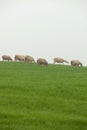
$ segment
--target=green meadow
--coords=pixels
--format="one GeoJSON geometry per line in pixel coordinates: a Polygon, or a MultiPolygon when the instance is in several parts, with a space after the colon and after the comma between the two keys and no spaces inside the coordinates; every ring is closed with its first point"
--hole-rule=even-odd
{"type": "Polygon", "coordinates": [[[57,65],[59,64],[54,65],[42,66],[36,64],[32,64],[16,62],[0,62],[0,130],[87,130],[87,67],[78,67],[63,65],[57,65]]]}

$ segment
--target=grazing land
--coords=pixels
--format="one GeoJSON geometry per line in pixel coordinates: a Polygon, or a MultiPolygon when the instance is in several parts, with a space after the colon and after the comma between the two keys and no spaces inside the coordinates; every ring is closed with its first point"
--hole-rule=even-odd
{"type": "Polygon", "coordinates": [[[0,130],[87,130],[87,67],[78,67],[63,65],[51,65],[51,64],[47,66],[42,65],[38,65],[34,63],[30,64],[29,63],[17,62],[0,62],[0,130]]]}

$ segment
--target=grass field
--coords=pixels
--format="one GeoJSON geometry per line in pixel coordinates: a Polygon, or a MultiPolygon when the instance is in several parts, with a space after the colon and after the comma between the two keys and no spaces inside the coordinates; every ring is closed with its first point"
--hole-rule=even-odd
{"type": "Polygon", "coordinates": [[[0,62],[0,130],[87,130],[87,67],[74,67],[63,65],[56,65],[40,66],[36,64],[17,63],[9,62],[0,62]]]}

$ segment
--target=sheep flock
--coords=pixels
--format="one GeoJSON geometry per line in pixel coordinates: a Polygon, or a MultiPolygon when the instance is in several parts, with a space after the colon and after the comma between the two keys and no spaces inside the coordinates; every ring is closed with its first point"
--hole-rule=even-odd
{"type": "MultiPolygon", "coordinates": [[[[12,59],[12,57],[8,55],[2,55],[2,60],[5,61],[11,61],[18,62],[16,61],[20,62],[31,63],[36,63],[40,65],[46,65],[47,66],[49,64],[47,60],[44,58],[38,58],[35,62],[35,60],[32,56],[28,55],[24,56],[25,55],[18,55],[18,54],[14,56],[14,59],[12,59]]],[[[53,64],[58,63],[59,64],[63,64],[64,63],[69,64],[69,61],[68,61],[64,59],[59,57],[55,57],[54,59],[53,57],[53,64]]],[[[78,61],[80,60],[74,59],[76,60],[71,60],[70,63],[71,66],[83,66],[82,62],[78,61]]]]}

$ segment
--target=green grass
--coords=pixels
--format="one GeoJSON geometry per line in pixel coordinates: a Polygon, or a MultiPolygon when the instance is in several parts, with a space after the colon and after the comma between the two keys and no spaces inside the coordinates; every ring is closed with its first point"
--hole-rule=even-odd
{"type": "Polygon", "coordinates": [[[0,130],[87,130],[87,68],[85,67],[76,67],[60,65],[56,65],[40,66],[36,64],[21,63],[11,62],[0,62],[0,130]]]}

